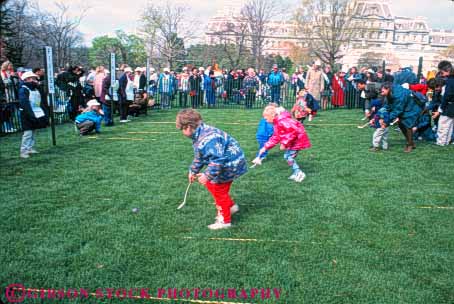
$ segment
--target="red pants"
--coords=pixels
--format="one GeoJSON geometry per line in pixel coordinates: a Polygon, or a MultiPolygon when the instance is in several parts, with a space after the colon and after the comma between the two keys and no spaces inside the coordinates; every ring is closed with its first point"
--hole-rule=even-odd
{"type": "Polygon", "coordinates": [[[208,181],[205,186],[214,198],[216,207],[218,211],[218,216],[222,216],[219,218],[223,220],[224,223],[231,223],[231,214],[230,209],[234,204],[234,203],[229,194],[230,189],[232,182],[223,183],[217,184],[208,181]]]}

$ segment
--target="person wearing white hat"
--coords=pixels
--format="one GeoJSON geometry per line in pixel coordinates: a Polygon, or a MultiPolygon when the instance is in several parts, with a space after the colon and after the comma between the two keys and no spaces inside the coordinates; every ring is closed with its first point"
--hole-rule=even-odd
{"type": "Polygon", "coordinates": [[[36,133],[36,129],[46,128],[48,125],[48,114],[46,100],[45,96],[41,95],[38,89],[38,82],[37,80],[38,76],[32,72],[24,72],[22,76],[23,83],[19,90],[19,106],[22,125],[24,132],[21,143],[20,152],[20,158],[29,158],[30,154],[35,154],[39,152],[34,149],[36,133]]]}
{"type": "Polygon", "coordinates": [[[146,76],[144,72],[146,72],[146,68],[137,67],[135,70],[134,81],[134,99],[132,103],[129,107],[129,115],[136,117],[142,113],[146,114],[147,110],[148,98],[146,90],[146,76]]]}
{"type": "Polygon", "coordinates": [[[100,108],[101,104],[95,99],[93,99],[87,102],[87,107],[82,114],[78,115],[75,120],[76,126],[81,136],[87,135],[94,131],[100,134],[101,124],[103,113],[100,108]]]}

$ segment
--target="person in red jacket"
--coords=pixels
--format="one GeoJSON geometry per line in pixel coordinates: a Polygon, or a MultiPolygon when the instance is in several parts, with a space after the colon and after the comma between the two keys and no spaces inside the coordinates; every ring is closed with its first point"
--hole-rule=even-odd
{"type": "Polygon", "coordinates": [[[432,79],[428,81],[427,84],[410,84],[409,87],[410,90],[416,92],[418,92],[426,96],[428,91],[433,91],[435,88],[435,79],[432,79]]]}
{"type": "Polygon", "coordinates": [[[344,106],[344,95],[346,87],[346,82],[344,78],[345,76],[345,72],[341,71],[340,71],[333,77],[332,81],[332,85],[331,85],[333,90],[332,105],[336,107],[343,106],[344,106]]]}
{"type": "Polygon", "coordinates": [[[304,173],[300,168],[295,159],[297,156],[300,150],[311,148],[311,143],[303,125],[299,122],[291,118],[291,114],[282,107],[277,107],[273,105],[269,105],[264,109],[263,116],[269,123],[273,123],[274,128],[274,132],[272,136],[258,154],[260,155],[271,149],[279,143],[280,143],[280,149],[285,151],[284,158],[292,169],[293,172],[289,179],[299,182],[303,181],[305,177],[304,173]]]}

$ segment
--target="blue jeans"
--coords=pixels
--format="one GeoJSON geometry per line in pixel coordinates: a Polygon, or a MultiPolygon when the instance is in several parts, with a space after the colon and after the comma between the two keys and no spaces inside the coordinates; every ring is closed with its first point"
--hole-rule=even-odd
{"type": "Polygon", "coordinates": [[[284,154],[284,158],[287,162],[290,167],[292,167],[293,172],[299,171],[300,169],[295,159],[297,157],[298,153],[298,151],[296,150],[286,150],[284,154]]]}
{"type": "Polygon", "coordinates": [[[28,153],[32,150],[35,143],[36,130],[26,130],[28,131],[24,131],[24,133],[22,137],[22,140],[20,149],[20,153],[23,154],[28,153]]]}
{"type": "Polygon", "coordinates": [[[214,107],[216,100],[216,92],[212,90],[207,90],[206,93],[206,97],[207,103],[209,106],[213,105],[214,107]]]}
{"type": "Polygon", "coordinates": [[[102,104],[102,109],[104,113],[104,124],[105,126],[109,126],[113,125],[112,114],[111,107],[108,106],[104,104],[102,104]]]}
{"type": "Polygon", "coordinates": [[[271,100],[279,105],[280,105],[280,86],[272,86],[271,89],[271,100]]]}

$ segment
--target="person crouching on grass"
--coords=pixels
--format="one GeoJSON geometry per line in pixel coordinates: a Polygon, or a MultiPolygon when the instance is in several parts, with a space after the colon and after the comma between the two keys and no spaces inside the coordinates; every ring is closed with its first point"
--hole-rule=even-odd
{"type": "MultiPolygon", "coordinates": [[[[303,182],[305,175],[300,168],[295,159],[297,156],[300,150],[311,148],[311,143],[303,125],[298,121],[294,120],[289,113],[282,107],[277,107],[270,105],[264,108],[263,116],[266,120],[274,125],[274,131],[273,135],[259,152],[260,155],[271,149],[280,142],[280,149],[285,151],[284,158],[292,169],[293,172],[289,179],[299,182],[303,182]]],[[[259,161],[259,158],[255,158],[253,162],[259,161]]]]}
{"type": "Polygon", "coordinates": [[[194,151],[194,158],[189,170],[188,178],[190,183],[198,179],[199,183],[205,186],[214,199],[217,210],[216,222],[207,227],[212,230],[223,229],[231,227],[231,215],[239,211],[238,205],[234,203],[229,193],[233,180],[247,172],[247,163],[243,152],[237,141],[232,137],[223,131],[205,124],[202,120],[201,114],[192,109],[186,109],[179,112],[176,118],[176,127],[181,130],[184,136],[192,139],[194,151]],[[202,173],[199,172],[206,166],[206,170],[202,173]]]}
{"type": "Polygon", "coordinates": [[[101,122],[103,118],[104,112],[100,109],[100,105],[95,98],[87,102],[87,107],[84,112],[76,117],[75,122],[81,136],[87,135],[94,131],[97,133],[100,133],[101,126],[101,122]]]}

